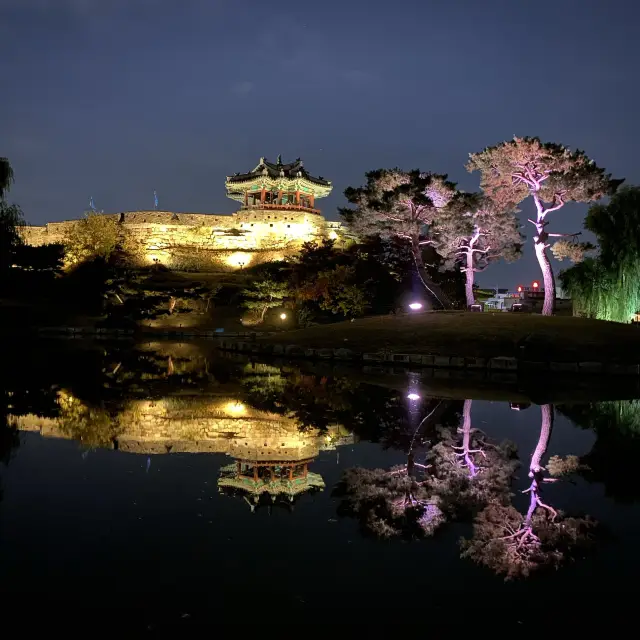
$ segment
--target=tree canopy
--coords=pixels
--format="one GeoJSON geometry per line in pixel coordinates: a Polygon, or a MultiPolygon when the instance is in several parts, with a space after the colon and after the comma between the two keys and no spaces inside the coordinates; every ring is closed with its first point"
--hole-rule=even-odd
{"type": "Polygon", "coordinates": [[[628,323],[640,308],[640,221],[640,187],[630,186],[619,190],[606,205],[594,205],[590,207],[585,222],[585,228],[595,234],[600,248],[599,255],[582,262],[561,273],[560,278],[562,285],[572,297],[575,312],[588,317],[628,323]]]}
{"type": "Polygon", "coordinates": [[[468,307],[475,302],[474,282],[476,273],[484,271],[490,264],[500,259],[513,260],[520,256],[523,241],[513,209],[502,209],[487,198],[467,194],[443,212],[435,226],[438,253],[444,257],[446,268],[457,268],[466,275],[466,301],[468,307]]]}
{"type": "Polygon", "coordinates": [[[365,174],[366,182],[362,187],[350,187],[345,190],[345,196],[352,206],[340,209],[340,213],[354,234],[361,237],[379,236],[384,239],[395,238],[406,242],[410,247],[417,271],[431,299],[431,303],[437,306],[449,307],[451,303],[426,271],[421,249],[428,245],[434,246],[433,225],[437,216],[451,201],[457,193],[455,184],[447,180],[447,176],[414,170],[408,171],[395,168],[371,171],[365,174]]]}
{"type": "Polygon", "coordinates": [[[283,305],[284,300],[289,294],[289,289],[287,283],[278,282],[268,278],[264,278],[266,279],[254,281],[251,286],[243,291],[245,297],[244,306],[246,309],[255,310],[259,313],[259,322],[262,322],[268,309],[279,307],[283,305]]]}
{"type": "Polygon", "coordinates": [[[88,212],[85,217],[69,227],[64,234],[64,242],[69,260],[73,264],[100,258],[108,260],[117,248],[119,240],[119,231],[117,219],[112,216],[88,212]]]}
{"type": "Polygon", "coordinates": [[[6,157],[0,157],[0,200],[4,199],[6,192],[8,192],[14,180],[13,170],[9,161],[6,157]]]}
{"type": "Polygon", "coordinates": [[[6,272],[15,261],[16,253],[23,244],[23,240],[21,231],[25,224],[22,211],[18,205],[13,204],[9,204],[4,200],[0,199],[0,273],[2,278],[6,277],[6,272]]]}
{"type": "Polygon", "coordinates": [[[568,202],[592,202],[614,192],[622,181],[615,180],[580,150],[572,151],[559,143],[543,142],[538,138],[515,137],[513,139],[471,154],[467,168],[470,172],[479,171],[481,175],[481,187],[486,196],[502,210],[512,209],[527,198],[532,197],[536,211],[535,219],[530,219],[536,230],[533,240],[535,252],[543,274],[545,295],[543,314],[552,315],[555,303],[555,280],[546,250],[551,237],[575,237],[579,234],[550,234],[546,231],[548,214],[561,208],[568,202]]]}

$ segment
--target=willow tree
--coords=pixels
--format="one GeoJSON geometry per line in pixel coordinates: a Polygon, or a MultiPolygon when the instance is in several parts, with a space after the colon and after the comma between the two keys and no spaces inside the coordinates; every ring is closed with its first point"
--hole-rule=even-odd
{"type": "Polygon", "coordinates": [[[468,307],[475,303],[475,274],[484,271],[488,266],[501,258],[510,261],[520,257],[523,241],[523,237],[519,230],[514,209],[503,209],[496,206],[489,199],[464,194],[453,201],[439,217],[436,223],[437,252],[445,258],[445,265],[449,268],[457,268],[465,274],[466,303],[468,307]]]}
{"type": "Polygon", "coordinates": [[[0,157],[0,200],[4,199],[6,192],[8,192],[12,183],[13,183],[14,179],[13,171],[8,159],[4,157],[0,157]]]}
{"type": "Polygon", "coordinates": [[[434,221],[456,195],[456,185],[447,180],[447,176],[422,172],[418,170],[406,171],[396,168],[375,170],[367,173],[365,186],[347,188],[344,194],[353,207],[340,209],[340,213],[352,231],[360,237],[396,238],[406,243],[410,248],[417,272],[433,306],[446,308],[451,307],[450,301],[426,270],[423,255],[423,248],[427,246],[435,247],[436,243],[433,233],[434,221]]]}
{"type": "Polygon", "coordinates": [[[542,143],[539,138],[515,137],[512,141],[504,142],[471,155],[467,168],[470,172],[481,171],[481,186],[485,194],[502,210],[512,208],[530,197],[535,205],[536,217],[529,220],[535,228],[533,239],[535,253],[542,272],[544,284],[544,294],[543,315],[552,315],[555,304],[555,281],[547,250],[550,246],[550,239],[556,237],[576,239],[579,234],[552,234],[547,231],[548,215],[563,208],[567,202],[592,202],[612,193],[621,182],[614,179],[579,150],[573,151],[557,143],[542,143]]]}
{"type": "Polygon", "coordinates": [[[597,238],[600,251],[598,257],[589,259],[559,274],[562,284],[573,300],[575,311],[584,316],[621,322],[629,322],[640,309],[640,236],[638,232],[640,225],[640,187],[631,186],[620,189],[606,205],[595,205],[590,207],[585,222],[585,228],[592,232],[597,238]]]}

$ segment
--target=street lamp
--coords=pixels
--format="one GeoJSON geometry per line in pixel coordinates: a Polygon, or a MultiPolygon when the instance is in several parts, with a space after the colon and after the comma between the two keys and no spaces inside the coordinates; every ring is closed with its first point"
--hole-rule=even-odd
{"type": "Polygon", "coordinates": [[[416,401],[420,399],[420,397],[417,393],[413,392],[412,392],[407,395],[407,398],[412,401],[416,401]]]}
{"type": "Polygon", "coordinates": [[[423,305],[421,303],[417,302],[414,302],[409,304],[409,308],[412,310],[416,311],[421,309],[423,305]]]}
{"type": "Polygon", "coordinates": [[[540,286],[538,281],[533,281],[532,286],[533,289],[539,289],[539,285],[540,286]]]}
{"type": "Polygon", "coordinates": [[[281,320],[285,320],[287,318],[287,314],[283,312],[283,313],[280,314],[280,318],[281,320]]]}

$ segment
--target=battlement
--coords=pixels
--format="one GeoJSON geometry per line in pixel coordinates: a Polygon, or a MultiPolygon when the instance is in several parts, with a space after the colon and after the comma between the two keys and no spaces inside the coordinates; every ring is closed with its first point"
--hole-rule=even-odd
{"type": "MultiPolygon", "coordinates": [[[[170,268],[204,271],[235,270],[259,263],[283,259],[296,254],[304,243],[330,238],[340,244],[348,241],[340,222],[327,222],[317,211],[299,207],[244,207],[236,213],[226,215],[162,211],[130,211],[103,215],[110,217],[117,221],[123,233],[137,249],[135,253],[139,262],[146,264],[160,263],[170,268]]],[[[78,224],[80,220],[69,220],[28,227],[24,231],[24,239],[29,245],[64,244],[66,235],[72,226],[78,224]]]]}
{"type": "MultiPolygon", "coordinates": [[[[256,167],[247,173],[227,177],[225,184],[228,197],[241,203],[240,211],[227,215],[151,210],[101,214],[116,219],[134,264],[162,264],[170,268],[200,271],[236,270],[263,262],[282,260],[297,253],[304,243],[333,239],[339,247],[349,241],[349,237],[339,222],[327,222],[315,206],[316,199],[328,196],[332,189],[331,182],[307,172],[301,159],[285,164],[279,156],[275,164],[262,157],[256,167]]],[[[64,244],[70,229],[81,221],[68,220],[25,228],[23,235],[29,245],[64,244]]]]}

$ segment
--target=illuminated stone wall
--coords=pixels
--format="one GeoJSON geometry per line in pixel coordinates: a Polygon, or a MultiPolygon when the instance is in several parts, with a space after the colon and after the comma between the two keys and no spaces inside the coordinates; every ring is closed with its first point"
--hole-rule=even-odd
{"type": "MultiPolygon", "coordinates": [[[[345,444],[342,430],[337,426],[331,426],[324,434],[312,429],[300,431],[298,421],[280,415],[257,410],[231,397],[198,395],[194,396],[166,397],[154,400],[131,400],[112,422],[118,449],[132,453],[163,454],[174,452],[194,452],[227,453],[235,458],[259,460],[297,460],[316,457],[321,449],[332,448],[332,443],[345,444]]],[[[76,435],[63,425],[64,418],[45,418],[31,414],[12,417],[11,421],[20,430],[40,433],[44,437],[73,439],[76,435]]],[[[68,399],[70,394],[60,391],[68,399]]]]}
{"type": "MultiPolygon", "coordinates": [[[[346,242],[346,235],[340,223],[327,221],[320,215],[301,211],[256,209],[241,211],[231,215],[218,215],[148,211],[127,212],[119,214],[107,214],[122,223],[122,228],[131,242],[137,262],[151,264],[156,261],[170,268],[192,270],[233,270],[263,262],[279,260],[296,253],[304,242],[321,240],[325,238],[335,239],[338,244],[346,242]]],[[[26,243],[33,245],[64,243],[65,232],[78,221],[65,221],[38,227],[28,227],[24,233],[26,243]]]]}

